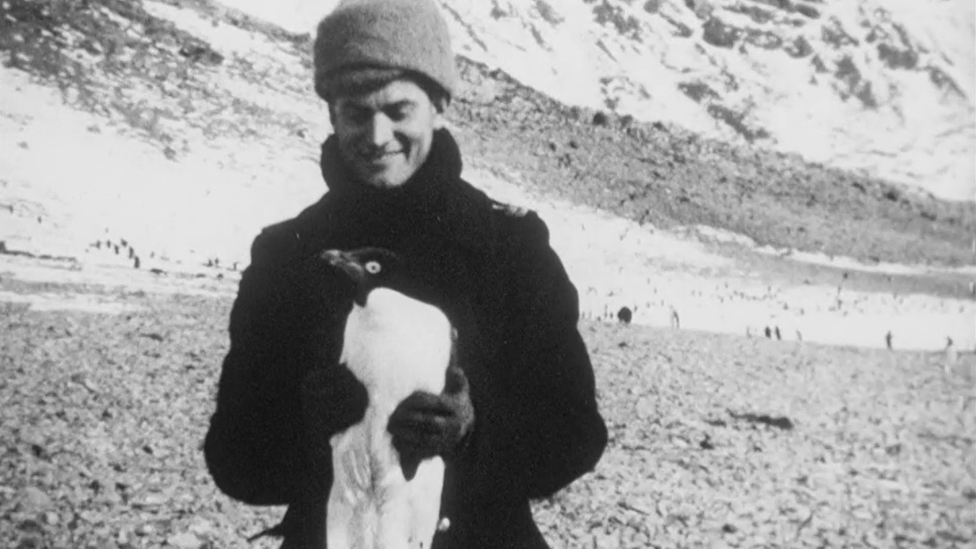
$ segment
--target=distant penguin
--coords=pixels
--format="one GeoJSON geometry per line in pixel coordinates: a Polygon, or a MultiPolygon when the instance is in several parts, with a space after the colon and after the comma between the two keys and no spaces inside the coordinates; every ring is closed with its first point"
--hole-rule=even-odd
{"type": "Polygon", "coordinates": [[[326,528],[327,547],[331,549],[383,548],[428,549],[438,528],[445,466],[442,458],[436,457],[418,462],[405,462],[394,447],[387,427],[390,416],[400,402],[417,390],[438,394],[444,390],[447,369],[455,358],[455,331],[442,309],[420,299],[419,282],[410,278],[406,265],[394,253],[378,248],[365,248],[348,252],[328,250],[321,257],[353,283],[354,299],[345,324],[339,359],[340,365],[348,368],[367,389],[369,403],[362,421],[332,436],[333,483],[328,496],[326,528]]]}
{"type": "Polygon", "coordinates": [[[617,318],[620,323],[629,324],[631,323],[633,314],[630,308],[626,306],[622,306],[617,313],[617,318]]]}
{"type": "Polygon", "coordinates": [[[892,344],[893,336],[891,331],[890,330],[886,333],[885,338],[885,342],[887,349],[891,350],[893,348],[892,344]]]}
{"type": "Polygon", "coordinates": [[[774,333],[777,340],[781,340],[782,338],[780,329],[777,325],[774,330],[774,333]]]}
{"type": "Polygon", "coordinates": [[[771,339],[772,335],[771,330],[769,326],[766,326],[764,332],[766,338],[771,339]]]}
{"type": "Polygon", "coordinates": [[[954,343],[951,337],[947,337],[945,349],[945,358],[943,366],[945,375],[951,374],[953,368],[958,358],[958,353],[954,345],[954,343]]]}

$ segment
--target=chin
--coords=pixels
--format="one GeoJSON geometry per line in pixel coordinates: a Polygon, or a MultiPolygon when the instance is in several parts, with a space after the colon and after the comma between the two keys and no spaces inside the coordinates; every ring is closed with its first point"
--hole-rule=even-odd
{"type": "Polygon", "coordinates": [[[408,180],[412,174],[392,173],[385,171],[386,172],[365,174],[361,178],[363,182],[372,187],[380,189],[401,187],[408,180]]]}
{"type": "Polygon", "coordinates": [[[366,181],[367,184],[372,187],[382,189],[390,189],[402,186],[407,181],[404,179],[372,178],[366,181]]]}

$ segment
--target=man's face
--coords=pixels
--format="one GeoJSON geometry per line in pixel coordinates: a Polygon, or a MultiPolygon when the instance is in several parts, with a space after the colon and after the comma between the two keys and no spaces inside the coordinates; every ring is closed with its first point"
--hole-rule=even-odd
{"type": "Polygon", "coordinates": [[[379,188],[397,187],[405,183],[424,163],[431,149],[434,130],[442,125],[442,109],[435,105],[424,90],[411,80],[402,79],[393,81],[377,91],[356,95],[343,95],[335,98],[329,106],[332,123],[343,159],[362,183],[379,188]]]}

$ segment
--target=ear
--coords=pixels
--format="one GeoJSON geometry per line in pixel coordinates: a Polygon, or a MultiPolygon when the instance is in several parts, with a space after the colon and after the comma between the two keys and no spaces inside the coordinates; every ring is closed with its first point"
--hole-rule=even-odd
{"type": "Polygon", "coordinates": [[[444,97],[439,97],[432,102],[435,110],[433,127],[436,129],[443,129],[446,125],[447,112],[449,104],[449,100],[444,97]]]}

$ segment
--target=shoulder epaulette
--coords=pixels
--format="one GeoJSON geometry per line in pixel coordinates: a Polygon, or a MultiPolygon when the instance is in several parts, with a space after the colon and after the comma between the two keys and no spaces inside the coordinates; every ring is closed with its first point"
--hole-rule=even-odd
{"type": "Polygon", "coordinates": [[[516,236],[518,240],[526,242],[533,242],[548,243],[549,237],[549,231],[545,223],[534,210],[520,206],[499,202],[492,199],[492,209],[500,218],[501,223],[511,235],[516,236]]]}
{"type": "Polygon", "coordinates": [[[500,212],[509,217],[523,217],[527,215],[529,211],[527,208],[520,206],[496,201],[492,201],[492,207],[493,211],[500,212]]]}

